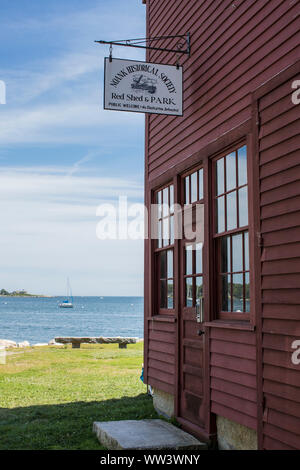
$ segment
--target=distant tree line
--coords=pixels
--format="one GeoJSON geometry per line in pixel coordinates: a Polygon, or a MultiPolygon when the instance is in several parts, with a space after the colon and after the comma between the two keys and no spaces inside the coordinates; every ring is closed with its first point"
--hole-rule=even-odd
{"type": "Polygon", "coordinates": [[[14,291],[10,292],[5,289],[1,289],[0,291],[0,295],[5,296],[31,296],[31,294],[27,293],[28,292],[24,290],[14,291]]]}

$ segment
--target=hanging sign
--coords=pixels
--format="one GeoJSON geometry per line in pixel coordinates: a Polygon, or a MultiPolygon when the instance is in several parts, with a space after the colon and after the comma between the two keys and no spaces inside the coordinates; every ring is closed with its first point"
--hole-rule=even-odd
{"type": "Polygon", "coordinates": [[[104,109],[120,111],[128,111],[135,112],[182,116],[183,112],[182,103],[182,67],[129,60],[105,58],[104,71],[104,109]]]}

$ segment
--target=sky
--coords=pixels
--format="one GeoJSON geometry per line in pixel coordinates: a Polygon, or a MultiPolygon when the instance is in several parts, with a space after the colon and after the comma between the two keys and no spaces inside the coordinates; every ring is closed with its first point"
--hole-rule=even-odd
{"type": "MultiPolygon", "coordinates": [[[[96,44],[94,40],[110,40],[145,37],[145,7],[140,0],[36,0],[0,0],[0,79],[6,83],[6,105],[0,104],[0,287],[9,290],[25,289],[29,292],[50,295],[63,295],[66,290],[66,280],[69,276],[74,295],[143,295],[143,240],[99,240],[95,234],[99,218],[96,214],[97,207],[104,203],[116,203],[119,196],[127,196],[129,203],[143,203],[144,165],[144,114],[103,110],[103,62],[109,51],[108,46],[96,44]]],[[[131,48],[113,47],[113,57],[144,60],[144,51],[131,48]]]]}

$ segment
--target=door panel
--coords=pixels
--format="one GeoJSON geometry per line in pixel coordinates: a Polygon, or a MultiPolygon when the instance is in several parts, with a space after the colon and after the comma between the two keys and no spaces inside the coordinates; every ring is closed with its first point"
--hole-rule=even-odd
{"type": "Polygon", "coordinates": [[[181,340],[180,383],[180,416],[199,426],[204,427],[205,421],[204,398],[203,393],[204,389],[203,378],[203,350],[204,344],[203,335],[199,336],[199,330],[201,331],[201,324],[196,322],[196,307],[183,307],[181,314],[181,329],[182,333],[181,340]]]}
{"type": "MultiPolygon", "coordinates": [[[[199,240],[196,241],[183,239],[180,244],[181,260],[180,279],[181,301],[179,316],[179,352],[180,356],[179,367],[179,397],[178,405],[179,417],[192,424],[204,430],[207,413],[204,396],[205,389],[204,376],[204,332],[203,324],[199,322],[199,315],[197,320],[197,313],[199,313],[200,303],[203,293],[203,274],[204,244],[199,244],[199,240]],[[197,303],[199,306],[196,310],[197,303]]],[[[188,188],[191,195],[192,192],[190,187],[194,179],[192,173],[188,176],[183,178],[182,185],[183,188],[188,188]],[[189,185],[185,183],[188,177],[189,185]]],[[[203,224],[204,220],[198,220],[193,218],[193,229],[196,230],[195,224],[203,224]]],[[[191,208],[195,205],[204,203],[204,199],[198,199],[191,208]]],[[[198,189],[193,192],[198,193],[198,197],[203,197],[203,192],[198,189]]],[[[203,170],[196,169],[196,173],[203,176],[203,170]]],[[[190,199],[184,194],[183,198],[183,203],[190,199]]]]}

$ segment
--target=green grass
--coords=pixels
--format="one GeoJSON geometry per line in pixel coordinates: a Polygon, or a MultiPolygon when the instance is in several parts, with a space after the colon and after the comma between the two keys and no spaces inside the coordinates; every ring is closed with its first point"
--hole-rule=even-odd
{"type": "Polygon", "coordinates": [[[0,449],[70,449],[103,449],[92,432],[92,421],[153,418],[157,417],[152,404],[152,399],[146,394],[146,386],[141,383],[140,376],[143,359],[143,342],[135,345],[128,345],[127,349],[118,349],[118,345],[84,345],[79,349],[48,347],[32,349],[17,350],[18,354],[8,355],[6,364],[0,366],[0,449]]]}

